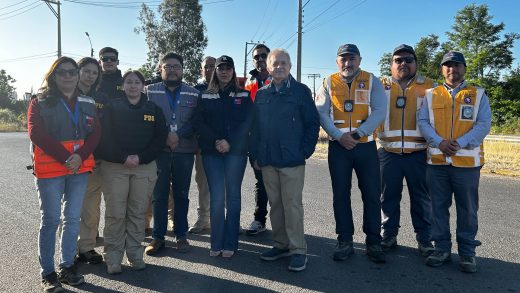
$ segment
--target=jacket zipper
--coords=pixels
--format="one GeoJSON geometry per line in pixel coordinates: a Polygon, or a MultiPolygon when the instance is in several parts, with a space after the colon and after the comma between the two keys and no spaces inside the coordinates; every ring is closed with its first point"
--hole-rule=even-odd
{"type": "MultiPolygon", "coordinates": [[[[401,154],[405,153],[404,152],[404,125],[405,113],[406,101],[405,103],[405,107],[402,108],[401,127],[401,141],[402,145],[401,150],[401,154]]],[[[404,89],[403,92],[403,96],[405,96],[406,89],[404,89]]]]}

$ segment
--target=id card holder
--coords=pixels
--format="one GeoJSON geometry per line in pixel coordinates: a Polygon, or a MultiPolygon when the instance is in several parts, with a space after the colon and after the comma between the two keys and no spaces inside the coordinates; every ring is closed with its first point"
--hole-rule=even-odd
{"type": "Polygon", "coordinates": [[[353,112],[354,104],[353,100],[345,100],[344,103],[344,112],[353,112]]]}
{"type": "Polygon", "coordinates": [[[474,106],[472,105],[462,105],[460,108],[460,120],[465,121],[473,121],[474,113],[474,106]]]}
{"type": "Polygon", "coordinates": [[[406,96],[398,96],[396,100],[396,105],[395,103],[396,108],[402,109],[405,108],[406,104],[406,96]]]}
{"type": "Polygon", "coordinates": [[[170,132],[176,132],[177,130],[177,125],[170,125],[170,132]]]}

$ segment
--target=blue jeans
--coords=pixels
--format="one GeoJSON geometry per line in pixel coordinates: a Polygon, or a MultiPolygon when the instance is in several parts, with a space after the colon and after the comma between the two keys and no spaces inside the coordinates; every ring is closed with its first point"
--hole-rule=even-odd
{"type": "Polygon", "coordinates": [[[60,223],[63,209],[63,224],[60,242],[61,246],[60,267],[69,267],[73,265],[77,247],[77,242],[80,224],[80,218],[84,195],[87,187],[89,173],[81,173],[83,174],[66,175],[53,178],[40,179],[36,178],[35,181],[39,199],[41,219],[38,243],[38,251],[42,277],[47,275],[55,271],[54,263],[54,259],[56,239],[56,232],[60,223]]]}
{"type": "Polygon", "coordinates": [[[336,224],[336,231],[339,241],[349,242],[353,240],[354,228],[351,203],[352,172],[355,171],[358,179],[358,186],[360,190],[363,203],[363,231],[366,235],[366,245],[380,244],[381,240],[381,203],[380,199],[381,191],[379,161],[375,142],[359,143],[353,150],[348,150],[343,147],[336,141],[330,141],[328,151],[328,161],[333,193],[333,205],[336,224]]]}
{"type": "Polygon", "coordinates": [[[416,234],[417,241],[422,242],[426,242],[430,241],[431,233],[431,199],[428,193],[426,183],[426,150],[405,154],[398,154],[386,151],[384,148],[378,150],[379,155],[382,183],[382,196],[381,196],[383,220],[382,219],[383,235],[383,239],[398,235],[398,231],[400,227],[400,203],[402,198],[403,184],[405,178],[410,198],[410,210],[412,223],[416,234]]]}
{"type": "Polygon", "coordinates": [[[211,234],[211,250],[216,251],[225,250],[236,251],[238,247],[238,239],[240,219],[241,203],[241,186],[247,161],[247,156],[243,155],[203,155],[203,163],[207,178],[210,191],[210,212],[211,234]]]}
{"type": "Polygon", "coordinates": [[[458,245],[458,253],[462,256],[475,256],[475,247],[480,245],[480,241],[475,240],[478,228],[478,191],[480,175],[480,167],[472,168],[465,168],[455,167],[448,165],[428,165],[427,170],[427,183],[432,200],[432,240],[434,241],[436,250],[447,252],[451,252],[450,214],[449,209],[452,204],[452,197],[455,197],[457,219],[456,238],[458,245]]]}
{"type": "Polygon", "coordinates": [[[174,233],[178,239],[185,237],[188,229],[188,222],[187,218],[189,206],[189,190],[191,182],[191,176],[194,163],[194,153],[187,153],[162,152],[156,160],[158,171],[158,178],[153,193],[153,216],[154,220],[153,229],[153,239],[164,240],[167,227],[168,199],[170,187],[173,193],[174,213],[174,233]]]}

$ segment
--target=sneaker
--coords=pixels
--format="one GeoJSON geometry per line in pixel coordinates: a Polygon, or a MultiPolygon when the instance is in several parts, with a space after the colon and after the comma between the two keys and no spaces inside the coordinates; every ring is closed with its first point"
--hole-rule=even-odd
{"type": "Polygon", "coordinates": [[[210,225],[208,221],[203,221],[205,220],[198,219],[196,223],[191,227],[189,228],[188,232],[194,234],[202,234],[206,233],[210,231],[210,225]]]}
{"type": "Polygon", "coordinates": [[[134,261],[128,261],[128,265],[130,266],[131,270],[137,271],[142,270],[144,270],[146,267],[146,263],[142,260],[136,260],[134,261]]]}
{"type": "Polygon", "coordinates": [[[433,245],[432,243],[428,241],[429,242],[418,242],[418,249],[422,256],[427,257],[432,254],[435,250],[433,245]]]}
{"type": "Polygon", "coordinates": [[[334,250],[333,256],[333,260],[338,261],[343,261],[347,259],[354,253],[353,244],[350,240],[350,242],[342,241],[338,241],[338,242],[334,250]]]}
{"type": "Polygon", "coordinates": [[[266,231],[266,229],[265,224],[264,224],[256,220],[252,222],[249,227],[246,231],[246,235],[253,236],[251,235],[256,235],[262,232],[266,231]]]}
{"type": "Polygon", "coordinates": [[[459,269],[463,272],[469,273],[473,273],[477,272],[477,268],[476,259],[474,256],[460,256],[459,265],[459,269]]]}
{"type": "Polygon", "coordinates": [[[381,246],[383,251],[386,252],[392,249],[393,248],[397,247],[397,237],[395,236],[391,236],[387,238],[386,238],[381,241],[381,246]]]}
{"type": "Polygon", "coordinates": [[[290,263],[288,267],[288,269],[289,271],[298,272],[302,271],[306,269],[307,257],[305,254],[292,254],[291,256],[290,263]]]}
{"type": "Polygon", "coordinates": [[[103,259],[102,255],[98,253],[94,250],[91,250],[84,253],[78,253],[77,257],[77,261],[90,264],[98,264],[102,263],[103,259]]]}
{"type": "Polygon", "coordinates": [[[146,255],[154,255],[158,253],[161,249],[165,247],[165,243],[164,240],[154,239],[153,239],[151,243],[145,248],[145,251],[144,251],[146,255]]]}
{"type": "Polygon", "coordinates": [[[370,260],[376,263],[385,263],[386,261],[386,256],[381,246],[382,245],[376,244],[372,245],[367,245],[367,249],[366,252],[370,260]]]}
{"type": "Polygon", "coordinates": [[[58,279],[56,272],[52,272],[42,278],[41,283],[42,291],[45,292],[62,292],[63,290],[62,286],[59,280],[58,279]]]}
{"type": "Polygon", "coordinates": [[[222,257],[225,258],[229,258],[234,257],[232,256],[236,253],[234,251],[228,250],[223,250],[222,253],[222,257]]]}
{"type": "Polygon", "coordinates": [[[120,274],[122,271],[121,264],[107,264],[107,273],[111,275],[118,274],[120,274]]]}
{"type": "Polygon", "coordinates": [[[427,257],[425,261],[425,264],[429,266],[436,267],[440,266],[446,262],[450,261],[451,259],[451,254],[448,252],[444,252],[439,250],[435,250],[432,254],[427,257]]]}
{"type": "Polygon", "coordinates": [[[273,261],[281,258],[288,257],[290,254],[289,249],[281,249],[274,247],[271,248],[271,249],[261,254],[260,259],[264,260],[265,261],[273,261]]]}
{"type": "Polygon", "coordinates": [[[190,245],[186,237],[179,237],[181,238],[177,238],[176,243],[177,251],[182,253],[186,253],[189,252],[190,248],[190,245]]]}
{"type": "Polygon", "coordinates": [[[220,254],[223,252],[221,250],[217,251],[210,250],[209,254],[211,258],[212,257],[216,257],[221,255],[220,254]]]}
{"type": "Polygon", "coordinates": [[[67,268],[65,267],[60,267],[58,274],[59,281],[62,283],[68,284],[72,286],[76,286],[81,284],[84,283],[84,276],[78,273],[77,274],[76,266],[73,265],[67,268]]]}

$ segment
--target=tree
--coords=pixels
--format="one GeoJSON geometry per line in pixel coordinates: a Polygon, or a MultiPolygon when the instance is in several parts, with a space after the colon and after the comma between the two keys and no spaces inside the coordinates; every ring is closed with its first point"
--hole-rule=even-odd
{"type": "Polygon", "coordinates": [[[200,63],[203,57],[203,52],[207,45],[207,38],[205,34],[206,29],[201,17],[202,6],[198,2],[198,0],[165,0],[158,6],[158,13],[161,19],[157,19],[155,13],[145,4],[142,5],[139,18],[142,25],[134,29],[136,33],[144,33],[149,50],[148,55],[148,64],[144,67],[151,68],[155,67],[151,65],[158,63],[161,55],[172,51],[184,57],[184,78],[187,82],[196,83],[200,70],[200,63]]]}
{"type": "Polygon", "coordinates": [[[378,63],[378,64],[380,67],[380,75],[383,76],[391,76],[391,67],[392,57],[392,53],[388,52],[387,52],[383,54],[383,55],[378,63]]]}
{"type": "Polygon", "coordinates": [[[438,40],[438,36],[434,34],[429,35],[421,38],[415,47],[416,56],[417,56],[418,73],[422,74],[422,75],[438,81],[442,80],[442,74],[440,68],[440,64],[442,60],[443,52],[440,48],[442,47],[438,40]]]}
{"type": "Polygon", "coordinates": [[[6,73],[4,69],[0,70],[0,108],[7,109],[12,109],[13,104],[16,103],[15,87],[12,84],[16,82],[16,80],[6,73]]]}
{"type": "Polygon", "coordinates": [[[500,125],[516,118],[517,120],[520,116],[520,65],[510,71],[503,81],[497,83],[495,86],[488,88],[488,94],[490,98],[490,104],[493,115],[493,124],[500,125]]]}
{"type": "Polygon", "coordinates": [[[497,80],[499,79],[501,71],[510,67],[513,60],[513,56],[512,49],[514,45],[514,41],[520,37],[519,33],[514,33],[504,34],[502,39],[501,34],[505,27],[505,23],[501,23],[497,25],[491,23],[492,17],[488,12],[488,6],[471,4],[466,6],[457,13],[455,17],[455,22],[452,26],[452,31],[446,33],[449,39],[448,44],[451,49],[459,51],[464,54],[467,64],[467,70],[466,77],[479,85],[485,83],[485,79],[497,80]]]}

